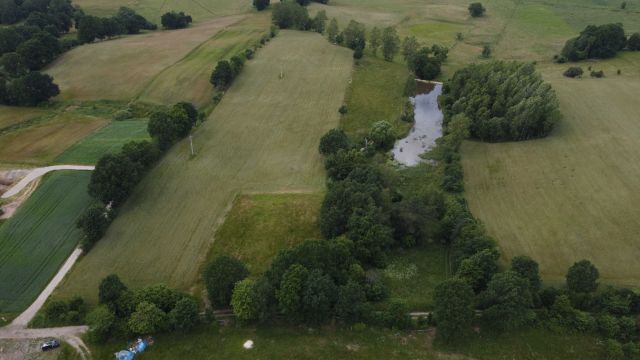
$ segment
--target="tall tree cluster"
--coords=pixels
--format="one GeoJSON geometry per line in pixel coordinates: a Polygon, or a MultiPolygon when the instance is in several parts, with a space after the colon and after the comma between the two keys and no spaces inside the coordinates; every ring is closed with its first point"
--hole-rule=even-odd
{"type": "Polygon", "coordinates": [[[471,137],[486,141],[524,140],[546,136],[560,117],[559,105],[555,93],[549,84],[545,83],[532,64],[513,62],[494,61],[489,63],[471,65],[456,72],[451,80],[444,86],[442,100],[445,123],[457,115],[463,115],[470,120],[469,130],[471,137]]]}
{"type": "Polygon", "coordinates": [[[609,58],[615,56],[617,52],[623,49],[627,46],[627,39],[624,31],[623,24],[619,24],[589,25],[583,30],[578,37],[568,40],[562,50],[562,55],[570,61],[576,61],[594,58],[609,58]]]}

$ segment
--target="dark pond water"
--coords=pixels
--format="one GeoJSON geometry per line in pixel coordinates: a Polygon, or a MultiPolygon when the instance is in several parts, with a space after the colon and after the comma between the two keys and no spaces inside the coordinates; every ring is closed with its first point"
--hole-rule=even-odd
{"type": "Polygon", "coordinates": [[[408,136],[397,141],[392,151],[395,159],[400,163],[407,166],[414,166],[424,160],[419,157],[434,146],[436,139],[442,136],[442,125],[443,115],[439,108],[437,100],[442,91],[442,84],[432,84],[418,83],[418,91],[423,92],[410,99],[415,106],[415,123],[408,136]]]}

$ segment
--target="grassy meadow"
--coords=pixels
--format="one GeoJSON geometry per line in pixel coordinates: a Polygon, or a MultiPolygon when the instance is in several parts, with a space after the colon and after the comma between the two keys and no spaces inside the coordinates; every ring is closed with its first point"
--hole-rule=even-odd
{"type": "Polygon", "coordinates": [[[124,144],[130,141],[150,140],[147,130],[147,120],[126,120],[124,121],[114,121],[71,146],[56,158],[55,162],[59,164],[95,164],[104,154],[118,152],[124,144]]]}
{"type": "MultiPolygon", "coordinates": [[[[197,24],[185,29],[170,31],[158,31],[80,46],[64,54],[47,67],[46,72],[54,78],[61,90],[60,99],[89,100],[130,100],[142,92],[151,81],[165,69],[177,63],[197,47],[225,28],[239,21],[243,17],[236,16],[211,20],[197,24]]],[[[213,64],[209,64],[206,69],[210,69],[213,64]]]]}
{"type": "Polygon", "coordinates": [[[99,281],[110,273],[117,273],[129,286],[136,287],[161,282],[188,290],[198,280],[198,268],[206,256],[215,232],[238,192],[276,192],[321,191],[325,185],[324,169],[317,147],[321,135],[338,124],[338,108],[342,102],[352,67],[351,51],[331,45],[318,34],[283,31],[271,43],[259,51],[255,59],[248,62],[242,73],[210,116],[194,134],[195,157],[190,157],[188,140],[178,143],[142,181],[104,237],[74,268],[64,281],[56,296],[83,295],[94,302],[99,281]],[[284,68],[284,79],[279,77],[284,68]]]}
{"type": "Polygon", "coordinates": [[[224,223],[217,231],[215,235],[215,240],[211,247],[209,258],[214,258],[221,255],[229,255],[237,258],[244,262],[253,276],[259,276],[269,268],[272,260],[280,250],[293,247],[305,240],[321,238],[318,223],[319,212],[323,197],[322,193],[310,194],[271,194],[241,195],[236,198],[233,206],[226,216],[224,223]]]}
{"type": "Polygon", "coordinates": [[[86,190],[90,176],[90,172],[78,172],[60,171],[49,174],[30,198],[19,208],[15,214],[0,227],[0,313],[15,313],[24,309],[35,299],[71,253],[81,238],[81,232],[75,228],[76,219],[90,204],[92,200],[86,190]]]}

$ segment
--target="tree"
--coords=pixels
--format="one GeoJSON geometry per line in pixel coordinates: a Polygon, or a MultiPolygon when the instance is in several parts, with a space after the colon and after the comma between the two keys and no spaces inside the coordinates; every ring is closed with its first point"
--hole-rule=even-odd
{"type": "Polygon", "coordinates": [[[394,130],[392,126],[389,122],[385,121],[378,121],[373,124],[369,133],[369,137],[373,142],[376,147],[383,150],[387,150],[393,147],[396,139],[396,135],[394,130]]]}
{"type": "Polygon", "coordinates": [[[84,237],[81,242],[82,248],[86,252],[104,235],[111,221],[107,210],[103,205],[95,204],[84,211],[76,223],[76,227],[82,230],[84,234],[84,237]]]}
{"type": "Polygon", "coordinates": [[[349,139],[342,129],[335,128],[330,130],[324,135],[322,137],[320,141],[319,152],[323,155],[327,156],[328,155],[334,154],[340,150],[345,150],[349,149],[350,145],[349,139]]]}
{"type": "Polygon", "coordinates": [[[364,25],[354,20],[351,20],[348,25],[345,29],[343,33],[344,38],[344,42],[346,46],[354,50],[359,48],[364,49],[366,46],[366,30],[364,25]]]}
{"type": "Polygon", "coordinates": [[[128,327],[131,333],[138,335],[148,334],[162,331],[167,329],[168,321],[166,313],[161,310],[154,304],[147,302],[141,302],[136,307],[136,309],[127,322],[128,327]]]}
{"type": "Polygon", "coordinates": [[[290,28],[304,30],[309,22],[309,17],[307,9],[296,2],[289,1],[287,2],[282,2],[275,5],[272,12],[272,20],[275,25],[282,29],[286,29],[290,28]]]}
{"type": "Polygon", "coordinates": [[[233,81],[235,75],[234,74],[233,68],[230,62],[226,60],[222,60],[218,62],[218,63],[211,76],[210,81],[215,87],[221,90],[227,89],[233,81]]]}
{"type": "Polygon", "coordinates": [[[93,16],[86,15],[81,17],[79,22],[77,24],[77,34],[78,40],[82,43],[89,43],[95,40],[104,38],[104,33],[103,24],[100,18],[93,16]]]}
{"type": "Polygon", "coordinates": [[[116,322],[116,318],[114,314],[107,306],[102,305],[97,307],[87,315],[86,320],[87,324],[89,327],[89,337],[93,342],[98,343],[107,340],[116,322]]]}
{"type": "Polygon", "coordinates": [[[146,19],[137,13],[133,10],[127,7],[120,7],[117,13],[114,18],[117,21],[123,26],[123,30],[128,34],[138,34],[142,30],[153,30],[158,29],[156,25],[151,23],[146,19]]]}
{"type": "Polygon", "coordinates": [[[381,45],[382,39],[380,30],[376,27],[374,27],[371,32],[370,34],[370,38],[369,43],[374,55],[376,55],[378,49],[381,45]]]}
{"type": "Polygon", "coordinates": [[[130,141],[123,146],[121,153],[134,163],[144,170],[150,168],[159,158],[161,154],[158,148],[154,144],[146,140],[141,141],[130,141]]]}
{"type": "Polygon", "coordinates": [[[529,281],[530,289],[532,294],[536,294],[540,289],[542,281],[539,272],[539,267],[538,263],[528,256],[523,255],[512,258],[511,263],[511,270],[515,272],[521,276],[529,281]]]}
{"type": "Polygon", "coordinates": [[[318,325],[327,321],[331,316],[331,312],[336,299],[336,295],[337,289],[334,282],[329,275],[325,274],[319,269],[314,269],[309,272],[302,295],[302,309],[305,323],[314,325],[318,325]]]}
{"type": "Polygon", "coordinates": [[[267,8],[270,4],[270,0],[253,0],[253,6],[259,11],[261,11],[267,8]]]}
{"type": "Polygon", "coordinates": [[[21,105],[34,106],[46,101],[60,93],[58,85],[55,84],[52,77],[46,74],[41,74],[40,72],[32,71],[23,76],[15,79],[8,83],[6,90],[7,94],[6,102],[11,105],[21,105]]]}
{"type": "Polygon", "coordinates": [[[198,306],[195,300],[189,296],[185,296],[176,302],[175,306],[168,314],[169,323],[173,329],[185,332],[190,330],[197,325],[199,319],[198,316],[198,306]]]}
{"type": "Polygon", "coordinates": [[[178,301],[186,296],[182,293],[163,284],[155,284],[139,289],[134,292],[134,302],[137,304],[144,302],[152,303],[165,313],[168,313],[175,308],[178,301]]]}
{"type": "Polygon", "coordinates": [[[24,61],[20,55],[14,52],[6,53],[0,57],[0,65],[7,74],[12,77],[18,77],[23,75],[27,73],[28,69],[24,61]]]}
{"type": "Polygon", "coordinates": [[[101,282],[99,286],[99,296],[98,296],[100,304],[112,305],[127,291],[127,287],[122,282],[117,275],[111,274],[104,278],[101,282]]]}
{"type": "Polygon", "coordinates": [[[39,32],[31,39],[22,43],[17,47],[16,52],[21,56],[24,61],[24,64],[31,70],[39,70],[54,59],[60,52],[60,45],[58,40],[51,35],[45,32],[39,32]]]}
{"type": "Polygon", "coordinates": [[[383,30],[382,35],[382,50],[383,56],[386,61],[392,61],[395,56],[399,50],[400,42],[397,32],[395,27],[388,27],[383,30]]]}
{"type": "Polygon", "coordinates": [[[236,55],[230,59],[230,62],[233,74],[233,78],[237,77],[240,73],[244,65],[244,58],[240,56],[236,55]]]}
{"type": "Polygon", "coordinates": [[[632,51],[640,51],[640,32],[637,32],[632,34],[629,38],[627,42],[627,48],[632,51]]]}
{"type": "Polygon", "coordinates": [[[237,319],[243,322],[246,322],[258,319],[259,315],[259,300],[256,295],[255,286],[256,284],[254,280],[248,279],[240,281],[235,285],[231,299],[231,306],[237,319]]]}
{"type": "Polygon", "coordinates": [[[589,293],[594,291],[597,289],[598,285],[597,281],[599,277],[599,272],[593,264],[587,260],[582,260],[575,263],[570,267],[566,276],[566,283],[569,290],[579,293],[589,293]]]}
{"type": "Polygon", "coordinates": [[[419,44],[415,36],[408,36],[403,40],[402,47],[402,54],[405,61],[408,62],[412,59],[415,55],[419,47],[419,44]]]}
{"type": "Polygon", "coordinates": [[[458,338],[462,338],[470,332],[474,314],[474,292],[467,282],[457,278],[453,278],[445,281],[436,286],[433,297],[434,309],[434,314],[437,324],[437,336],[441,337],[443,340],[448,341],[458,338]]]}
{"type": "Polygon", "coordinates": [[[313,19],[312,22],[312,29],[317,32],[321,34],[323,34],[325,30],[326,24],[326,22],[328,19],[327,15],[325,10],[320,10],[313,19]]]}
{"type": "Polygon", "coordinates": [[[529,323],[535,318],[535,313],[531,310],[532,304],[532,299],[529,287],[528,281],[512,271],[508,271],[495,275],[488,284],[487,289],[482,295],[481,304],[485,308],[483,315],[488,321],[491,326],[501,330],[511,330],[519,328],[529,323]]]}
{"type": "Polygon", "coordinates": [[[490,45],[484,45],[483,47],[482,54],[481,54],[483,58],[489,58],[491,55],[492,50],[491,49],[490,45]]]}
{"type": "Polygon", "coordinates": [[[89,185],[89,194],[105,204],[111,204],[115,207],[122,205],[128,197],[139,180],[140,167],[125,156],[121,154],[106,154],[100,159],[91,175],[91,179],[89,185]]]}
{"type": "Polygon", "coordinates": [[[623,1],[620,6],[621,9],[624,10],[626,9],[627,3],[626,1],[623,1]]]}
{"type": "Polygon", "coordinates": [[[13,27],[0,27],[0,54],[15,52],[17,48],[21,43],[25,41],[24,37],[13,27]]]}
{"type": "Polygon", "coordinates": [[[562,50],[561,54],[570,61],[577,61],[585,59],[598,58],[609,58],[615,56],[617,52],[621,50],[627,46],[627,41],[622,24],[606,24],[598,26],[592,25],[587,26],[576,38],[569,39],[562,50]]]}
{"type": "Polygon", "coordinates": [[[581,77],[583,74],[583,69],[580,67],[570,67],[562,74],[566,77],[573,78],[577,77],[581,77]]]}
{"type": "Polygon", "coordinates": [[[472,17],[479,17],[483,16],[486,10],[481,3],[477,2],[473,3],[471,3],[468,8],[469,12],[472,17]]]}
{"type": "Polygon", "coordinates": [[[305,267],[298,264],[293,264],[284,274],[279,287],[276,291],[276,296],[280,309],[289,320],[293,322],[299,322],[303,320],[303,294],[305,285],[310,271],[305,267]]]}
{"type": "Polygon", "coordinates": [[[420,48],[413,56],[409,58],[408,67],[415,73],[418,78],[425,80],[433,80],[441,73],[441,66],[447,56],[448,50],[433,44],[432,48],[424,47],[420,48]]]}
{"type": "Polygon", "coordinates": [[[328,38],[331,43],[335,43],[336,41],[336,36],[338,35],[339,31],[338,24],[336,18],[331,19],[331,20],[327,29],[327,34],[328,38]]]}
{"type": "Polygon", "coordinates": [[[183,106],[178,106],[173,107],[167,111],[155,111],[150,117],[148,125],[148,131],[151,137],[157,142],[158,146],[161,150],[166,150],[175,142],[179,139],[183,138],[188,135],[194,123],[183,106]]]}
{"type": "Polygon", "coordinates": [[[219,256],[208,264],[205,273],[205,282],[210,300],[213,305],[219,307],[226,307],[230,305],[231,298],[234,287],[236,283],[246,278],[250,274],[246,267],[242,262],[235,258],[227,256],[219,256]]]}
{"type": "Polygon", "coordinates": [[[166,13],[161,16],[161,23],[165,29],[177,29],[186,28],[192,21],[192,17],[182,12],[177,13],[177,12],[172,11],[166,13]]]}
{"type": "Polygon", "coordinates": [[[499,259],[499,254],[497,250],[493,249],[487,249],[481,251],[462,261],[457,272],[457,276],[467,281],[476,293],[478,293],[486,288],[488,283],[497,272],[498,270],[497,260],[499,259]]]}
{"type": "Polygon", "coordinates": [[[335,311],[337,318],[348,324],[353,324],[358,322],[363,318],[364,306],[366,302],[366,293],[364,287],[355,281],[350,280],[344,285],[339,287],[338,292],[337,301],[335,307],[335,311]]]}

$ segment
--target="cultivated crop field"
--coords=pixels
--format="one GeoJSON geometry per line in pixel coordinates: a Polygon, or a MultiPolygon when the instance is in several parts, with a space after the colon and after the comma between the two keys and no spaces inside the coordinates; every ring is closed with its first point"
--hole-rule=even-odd
{"type": "Polygon", "coordinates": [[[565,67],[551,66],[544,68],[545,78],[552,83],[558,94],[564,119],[548,138],[520,143],[486,144],[469,142],[464,145],[463,151],[467,196],[473,213],[484,221],[490,233],[496,236],[506,257],[522,254],[529,254],[538,260],[545,278],[560,281],[572,263],[585,257],[593,262],[607,281],[627,285],[638,286],[640,266],[636,260],[640,250],[638,238],[640,210],[636,205],[640,199],[639,135],[637,95],[640,91],[640,54],[625,54],[616,59],[585,64],[604,70],[607,77],[603,79],[565,79],[561,74],[565,67]],[[614,75],[617,69],[622,69],[622,76],[614,75]]]}
{"type": "Polygon", "coordinates": [[[316,148],[321,135],[338,124],[338,109],[344,97],[352,66],[352,55],[349,50],[331,45],[318,34],[283,31],[270,44],[259,51],[255,59],[248,62],[242,73],[206,122],[194,134],[195,157],[190,157],[188,141],[179,142],[145,178],[124,207],[104,238],[76,266],[61,286],[58,296],[81,295],[94,300],[99,281],[108,274],[117,273],[129,286],[136,287],[160,282],[187,289],[197,281],[199,265],[205,258],[217,226],[230,206],[235,195],[241,191],[264,192],[321,191],[325,184],[323,164],[316,148]]]}
{"type": "Polygon", "coordinates": [[[153,78],[167,68],[181,60],[195,48],[226,27],[240,20],[242,17],[235,16],[206,21],[185,29],[170,31],[157,31],[78,47],[62,55],[45,71],[53,77],[61,90],[60,99],[91,100],[103,99],[118,100],[129,100],[139,94],[153,78]]]}
{"type": "Polygon", "coordinates": [[[54,275],[81,239],[81,232],[75,228],[76,219],[92,201],[86,191],[90,176],[90,172],[69,172],[63,171],[53,173],[47,177],[36,191],[17,211],[11,219],[2,224],[0,228],[0,313],[12,313],[20,311],[27,307],[36,297],[54,275]]]}
{"type": "Polygon", "coordinates": [[[147,120],[126,120],[124,121],[114,121],[73,145],[55,159],[55,162],[61,164],[95,164],[104,154],[118,152],[124,144],[130,141],[150,140],[147,130],[147,120]]]}

